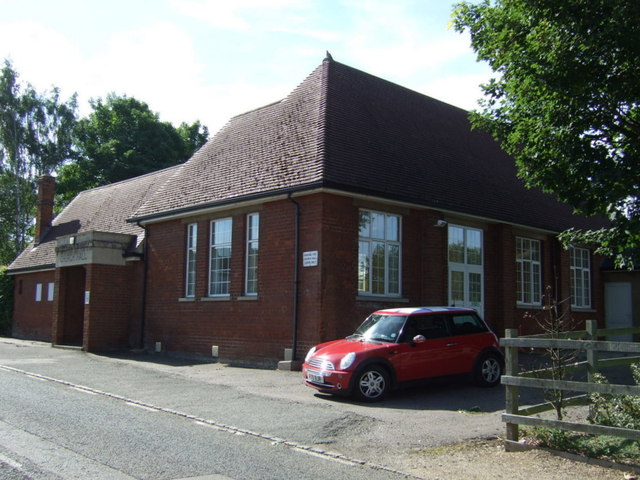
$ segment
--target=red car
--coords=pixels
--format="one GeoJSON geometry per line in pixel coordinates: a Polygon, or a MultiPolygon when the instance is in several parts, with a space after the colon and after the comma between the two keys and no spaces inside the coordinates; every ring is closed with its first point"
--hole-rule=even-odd
{"type": "Polygon", "coordinates": [[[359,400],[371,402],[382,400],[393,387],[405,382],[441,376],[471,373],[478,385],[490,387],[499,384],[504,364],[497,337],[473,309],[450,307],[420,307],[381,310],[372,313],[352,335],[346,338],[317,345],[308,352],[302,370],[305,384],[324,393],[353,395],[359,400]]]}

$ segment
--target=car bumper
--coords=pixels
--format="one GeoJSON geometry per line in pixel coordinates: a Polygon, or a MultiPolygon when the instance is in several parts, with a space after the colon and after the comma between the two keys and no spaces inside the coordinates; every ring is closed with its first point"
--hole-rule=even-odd
{"type": "Polygon", "coordinates": [[[352,373],[345,371],[323,371],[309,367],[305,363],[302,367],[302,371],[304,382],[307,386],[323,392],[332,393],[348,393],[350,389],[350,385],[352,373]]]}

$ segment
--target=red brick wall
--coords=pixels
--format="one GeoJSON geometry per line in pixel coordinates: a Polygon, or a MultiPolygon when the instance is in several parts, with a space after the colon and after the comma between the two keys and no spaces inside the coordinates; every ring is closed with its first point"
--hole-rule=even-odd
{"type": "Polygon", "coordinates": [[[85,304],[84,311],[85,318],[83,336],[83,345],[86,351],[92,352],[125,349],[129,347],[130,321],[135,293],[133,266],[120,266],[93,264],[87,266],[86,279],[86,291],[90,292],[89,304],[85,304]]]}
{"type": "MultiPolygon", "coordinates": [[[[267,204],[259,209],[240,211],[214,216],[200,217],[183,221],[177,220],[149,226],[148,242],[147,329],[145,337],[147,348],[153,349],[156,342],[161,342],[166,351],[187,352],[210,356],[212,345],[220,346],[220,358],[259,362],[273,362],[283,358],[285,348],[291,348],[293,308],[293,256],[294,238],[293,234],[295,210],[293,203],[285,200],[267,204]],[[209,229],[211,219],[233,217],[230,296],[223,299],[207,299],[209,263],[209,229]],[[260,212],[260,247],[258,265],[258,297],[244,296],[244,274],[246,227],[246,213],[260,212]],[[198,222],[198,239],[196,263],[196,299],[184,299],[186,226],[194,222],[198,222]]],[[[318,294],[309,282],[305,291],[300,293],[301,302],[313,301],[312,296],[318,294]]],[[[303,206],[304,215],[312,213],[303,206]]],[[[305,198],[300,203],[309,203],[305,198]]]]}
{"type": "Polygon", "coordinates": [[[13,336],[17,338],[45,341],[51,341],[53,312],[53,301],[48,301],[48,284],[55,281],[55,271],[51,271],[14,275],[14,308],[12,332],[13,336]],[[36,301],[36,284],[42,284],[41,301],[36,301]]]}
{"type": "MultiPolygon", "coordinates": [[[[272,363],[283,358],[283,349],[292,347],[293,321],[295,206],[290,200],[267,203],[257,208],[149,225],[146,348],[153,349],[157,341],[168,351],[193,353],[210,356],[212,344],[220,347],[220,359],[272,363]],[[231,217],[233,221],[232,277],[229,297],[221,300],[207,299],[209,228],[211,219],[231,217]],[[244,297],[244,277],[246,213],[260,212],[259,295],[251,300],[244,297]],[[198,222],[196,299],[184,299],[186,228],[192,222],[198,222]]],[[[300,208],[297,358],[302,358],[309,347],[320,342],[349,335],[373,310],[398,306],[447,305],[448,299],[447,228],[438,228],[435,223],[444,216],[440,212],[391,207],[338,195],[317,194],[295,198],[300,208]],[[358,298],[357,284],[358,214],[360,207],[402,215],[402,299],[358,298]],[[318,266],[303,267],[302,253],[318,251],[318,266]]],[[[484,230],[484,271],[485,317],[492,328],[502,337],[505,328],[520,328],[523,334],[537,331],[537,325],[523,321],[524,314],[531,309],[520,308],[516,301],[515,238],[528,234],[509,225],[476,222],[471,226],[484,230]]],[[[561,295],[568,293],[569,261],[553,237],[534,232],[531,236],[542,241],[544,284],[556,285],[561,295]]],[[[602,298],[599,271],[593,263],[594,307],[601,313],[602,298]]],[[[575,315],[601,319],[601,315],[593,311],[575,315]]]]}

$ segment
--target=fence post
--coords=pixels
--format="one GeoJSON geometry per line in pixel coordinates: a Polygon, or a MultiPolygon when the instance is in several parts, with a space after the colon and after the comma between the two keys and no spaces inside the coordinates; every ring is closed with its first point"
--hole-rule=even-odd
{"type": "MultiPolygon", "coordinates": [[[[588,365],[587,370],[587,377],[589,382],[591,383],[595,382],[593,376],[598,370],[598,354],[597,350],[593,349],[587,349],[587,361],[588,365]]],[[[586,329],[588,336],[588,340],[597,340],[597,320],[586,320],[586,329]]]]}
{"type": "MultiPolygon", "coordinates": [[[[507,346],[505,349],[505,374],[508,376],[517,376],[519,370],[518,347],[507,346]]],[[[505,394],[505,410],[507,414],[518,414],[519,410],[519,387],[507,384],[505,394]]],[[[518,424],[514,424],[506,422],[506,437],[508,441],[518,442],[519,437],[518,428],[518,424]]],[[[518,335],[518,329],[505,329],[505,338],[516,338],[518,335]]]]}

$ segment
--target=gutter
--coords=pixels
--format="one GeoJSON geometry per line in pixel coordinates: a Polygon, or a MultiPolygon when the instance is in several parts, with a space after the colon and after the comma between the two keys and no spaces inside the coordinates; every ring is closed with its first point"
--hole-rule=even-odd
{"type": "Polygon", "coordinates": [[[5,270],[6,275],[16,275],[34,273],[47,271],[51,271],[56,269],[55,263],[53,264],[47,264],[39,265],[31,267],[22,267],[10,269],[5,270]]]}
{"type": "Polygon", "coordinates": [[[203,204],[186,207],[150,214],[132,217],[126,220],[127,223],[134,223],[140,226],[143,224],[154,223],[179,218],[183,218],[190,215],[206,213],[208,211],[216,210],[244,204],[261,203],[268,199],[273,200],[288,198],[294,193],[317,190],[323,187],[322,181],[309,184],[277,190],[220,200],[203,204]]]}

